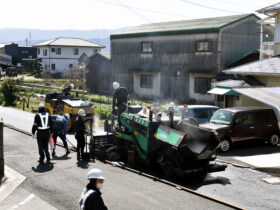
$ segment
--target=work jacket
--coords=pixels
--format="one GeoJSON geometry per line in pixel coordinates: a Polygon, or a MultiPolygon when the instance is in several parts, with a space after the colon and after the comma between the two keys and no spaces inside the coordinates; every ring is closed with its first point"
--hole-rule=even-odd
{"type": "Polygon", "coordinates": [[[85,134],[86,130],[84,122],[84,120],[78,117],[77,118],[75,121],[75,136],[81,136],[85,134]]]}
{"type": "Polygon", "coordinates": [[[107,210],[107,209],[101,196],[101,192],[95,187],[93,186],[89,183],[82,193],[79,201],[79,205],[81,210],[107,210]]]}
{"type": "Polygon", "coordinates": [[[66,135],[67,131],[67,126],[68,122],[66,118],[58,115],[52,115],[51,118],[52,120],[56,120],[55,121],[53,124],[53,132],[56,133],[61,133],[65,135],[66,135]]]}
{"type": "Polygon", "coordinates": [[[126,88],[122,87],[120,87],[120,89],[115,90],[114,94],[113,95],[113,111],[115,108],[115,106],[126,105],[128,100],[128,92],[126,88]]]}
{"type": "Polygon", "coordinates": [[[32,129],[32,134],[35,134],[36,131],[45,131],[47,130],[52,131],[52,124],[50,114],[44,109],[39,109],[39,112],[35,115],[34,122],[32,129]]]}

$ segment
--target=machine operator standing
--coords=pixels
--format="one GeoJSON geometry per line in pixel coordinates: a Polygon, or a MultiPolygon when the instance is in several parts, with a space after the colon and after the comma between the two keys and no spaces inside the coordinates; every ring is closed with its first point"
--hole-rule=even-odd
{"type": "Polygon", "coordinates": [[[37,140],[39,152],[40,157],[38,162],[41,163],[43,163],[46,155],[47,162],[50,162],[50,154],[48,150],[48,141],[49,143],[50,134],[52,130],[52,124],[50,114],[46,111],[44,106],[43,104],[39,104],[38,108],[39,110],[34,119],[34,123],[32,129],[32,136],[34,139],[36,130],[37,132],[37,140]]]}
{"type": "Polygon", "coordinates": [[[84,118],[86,115],[85,111],[82,109],[81,108],[78,112],[78,116],[76,120],[75,121],[75,137],[77,141],[77,159],[79,162],[80,158],[83,158],[84,154],[85,142],[85,138],[86,128],[84,122],[84,118]]]}
{"type": "Polygon", "coordinates": [[[113,88],[115,91],[113,95],[113,102],[112,107],[113,113],[115,113],[115,109],[117,106],[117,110],[118,122],[119,126],[121,126],[120,115],[125,111],[127,107],[128,97],[128,92],[126,88],[122,87],[119,86],[121,85],[117,82],[114,82],[113,84],[113,88]]]}

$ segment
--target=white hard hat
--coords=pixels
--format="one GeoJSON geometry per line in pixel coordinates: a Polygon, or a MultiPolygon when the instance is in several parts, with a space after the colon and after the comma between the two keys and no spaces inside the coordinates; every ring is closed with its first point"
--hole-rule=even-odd
{"type": "Polygon", "coordinates": [[[74,88],[74,84],[70,84],[70,86],[73,90],[74,88]]]}
{"type": "Polygon", "coordinates": [[[170,102],[169,106],[170,108],[174,108],[175,107],[175,103],[174,102],[170,102]]]}
{"type": "Polygon", "coordinates": [[[96,168],[92,169],[88,172],[88,179],[103,179],[103,180],[105,179],[101,170],[96,168]]]}
{"type": "Polygon", "coordinates": [[[40,103],[38,106],[38,108],[45,108],[44,104],[40,103]]]}
{"type": "Polygon", "coordinates": [[[113,82],[113,89],[115,89],[115,90],[119,88],[120,86],[121,85],[117,82],[113,82]]]}
{"type": "Polygon", "coordinates": [[[86,114],[84,109],[80,109],[78,112],[78,115],[83,116],[83,117],[87,115],[86,114]]]}
{"type": "Polygon", "coordinates": [[[67,112],[64,116],[67,120],[70,119],[70,116],[67,112]]]}

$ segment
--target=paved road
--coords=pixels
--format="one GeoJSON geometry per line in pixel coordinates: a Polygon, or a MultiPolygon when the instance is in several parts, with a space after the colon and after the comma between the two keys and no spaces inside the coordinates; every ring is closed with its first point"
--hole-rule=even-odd
{"type": "MultiPolygon", "coordinates": [[[[193,188],[195,190],[205,193],[241,206],[250,209],[279,209],[278,207],[280,199],[279,196],[280,185],[271,185],[262,181],[263,178],[271,177],[267,174],[256,171],[248,169],[240,168],[229,165],[225,172],[214,173],[208,176],[206,180],[202,184],[198,184],[188,183],[186,185],[193,188]]],[[[3,116],[4,118],[4,122],[11,124],[24,130],[30,131],[33,122],[29,118],[33,118],[32,114],[8,108],[4,108],[0,107],[0,117],[3,116]]],[[[58,163],[63,162],[64,165],[69,160],[62,160],[55,163],[55,168],[58,163]]],[[[16,151],[18,150],[15,146],[12,150],[16,151]]],[[[103,164],[97,163],[101,167],[105,166],[103,164]]],[[[29,163],[30,165],[35,164],[33,163],[29,163]]],[[[76,173],[74,170],[73,172],[75,175],[76,173]]]]}
{"type": "Polygon", "coordinates": [[[28,136],[9,129],[5,127],[5,160],[7,165],[27,177],[26,181],[21,186],[21,192],[16,191],[17,195],[10,195],[9,200],[21,193],[26,193],[26,191],[32,193],[56,208],[62,210],[68,210],[77,209],[77,202],[84,186],[87,184],[86,176],[89,169],[96,167],[100,168],[104,173],[106,180],[102,191],[104,200],[109,209],[124,210],[167,209],[165,210],[176,209],[229,209],[212,201],[178,190],[173,187],[160,183],[127,171],[100,162],[92,163],[83,162],[79,164],[76,163],[75,154],[71,153],[69,157],[59,156],[64,154],[63,148],[57,148],[58,157],[53,160],[53,164],[41,166],[37,164],[37,146],[34,140],[28,136]]]}

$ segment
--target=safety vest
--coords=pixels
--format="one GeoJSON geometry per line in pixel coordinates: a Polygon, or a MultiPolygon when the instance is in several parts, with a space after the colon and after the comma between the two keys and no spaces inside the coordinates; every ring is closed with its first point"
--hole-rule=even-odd
{"type": "Polygon", "coordinates": [[[84,210],[86,200],[91,194],[95,192],[95,191],[91,189],[85,188],[81,195],[79,202],[80,209],[83,210],[84,210]]]}
{"type": "Polygon", "coordinates": [[[41,126],[37,128],[39,129],[42,130],[45,130],[50,128],[49,123],[49,114],[47,113],[44,114],[46,115],[42,115],[42,113],[38,113],[39,116],[41,121],[41,126]]]}

